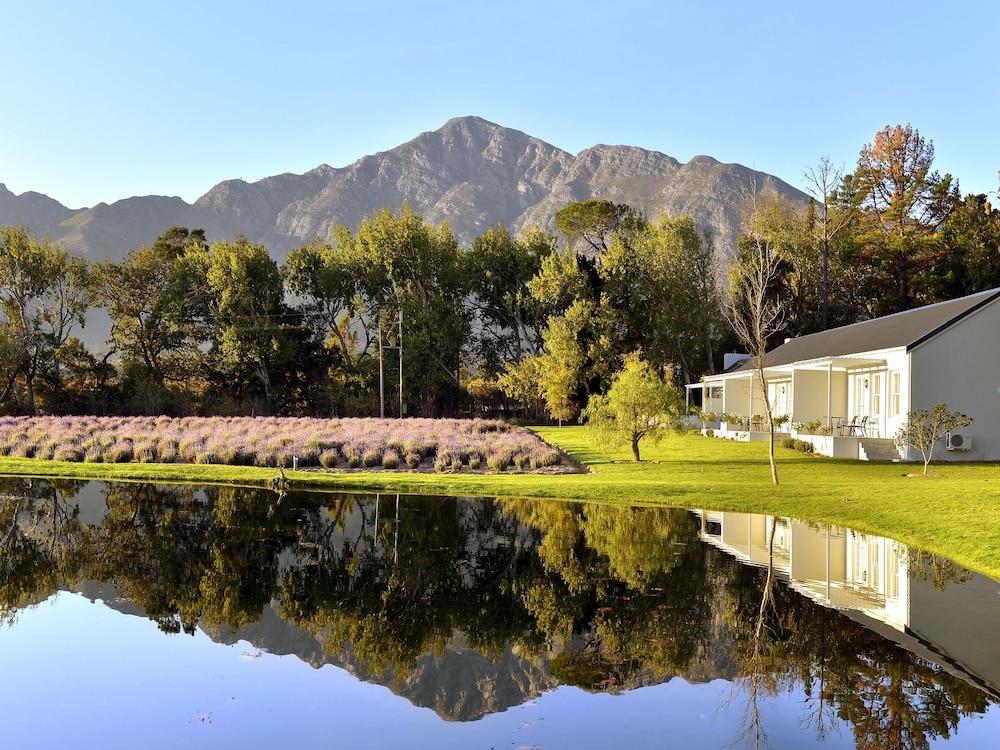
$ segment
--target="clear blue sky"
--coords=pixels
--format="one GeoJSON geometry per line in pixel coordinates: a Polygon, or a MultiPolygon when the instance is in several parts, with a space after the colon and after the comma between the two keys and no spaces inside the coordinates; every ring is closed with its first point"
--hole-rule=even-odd
{"type": "Polygon", "coordinates": [[[903,1],[819,3],[761,2],[519,2],[260,2],[1,2],[3,67],[0,101],[0,180],[16,192],[37,189],[75,207],[137,194],[166,193],[192,200],[221,179],[303,171],[324,162],[338,166],[441,125],[449,117],[471,113],[530,133],[573,152],[596,143],[626,143],[657,149],[683,160],[702,153],[764,169],[800,185],[802,170],[823,153],[851,166],[862,144],[883,124],[911,122],[936,143],[938,167],[959,177],[964,191],[995,191],[1000,160],[1000,6],[996,0],[954,2],[903,1]]]}

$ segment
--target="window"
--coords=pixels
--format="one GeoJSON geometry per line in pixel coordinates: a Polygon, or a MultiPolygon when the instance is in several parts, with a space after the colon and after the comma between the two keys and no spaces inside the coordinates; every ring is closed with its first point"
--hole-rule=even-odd
{"type": "Polygon", "coordinates": [[[888,542],[889,545],[886,575],[886,597],[893,599],[897,599],[899,595],[899,585],[898,585],[900,561],[900,552],[898,544],[894,542],[888,542]]]}
{"type": "Polygon", "coordinates": [[[901,379],[899,371],[894,371],[889,374],[889,402],[890,416],[894,417],[900,415],[900,387],[901,379]]]}
{"type": "Polygon", "coordinates": [[[882,373],[873,373],[871,378],[872,396],[872,414],[877,418],[881,416],[882,410],[882,373]]]}

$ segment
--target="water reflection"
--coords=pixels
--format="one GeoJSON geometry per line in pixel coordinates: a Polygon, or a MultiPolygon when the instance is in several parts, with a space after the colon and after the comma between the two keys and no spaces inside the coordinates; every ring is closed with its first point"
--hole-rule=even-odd
{"type": "Polygon", "coordinates": [[[81,592],[121,611],[145,615],[167,634],[205,632],[220,644],[246,640],[271,653],[293,654],[311,665],[334,664],[455,721],[473,720],[522,703],[558,685],[575,685],[588,691],[619,692],[681,677],[693,684],[719,679],[731,682],[738,708],[722,711],[739,741],[759,745],[768,738],[769,703],[802,692],[800,746],[846,730],[861,748],[923,748],[955,733],[964,717],[983,714],[1000,694],[1000,651],[995,638],[1000,619],[996,582],[885,539],[773,517],[508,499],[500,500],[294,493],[283,495],[247,488],[30,481],[17,479],[0,484],[0,620],[16,628],[19,613],[61,590],[81,592]]]}

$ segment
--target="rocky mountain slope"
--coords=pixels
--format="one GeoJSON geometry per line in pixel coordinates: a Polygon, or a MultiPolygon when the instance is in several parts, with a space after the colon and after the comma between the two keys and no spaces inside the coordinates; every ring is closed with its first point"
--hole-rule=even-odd
{"type": "Polygon", "coordinates": [[[385,206],[396,209],[404,200],[431,221],[447,221],[461,241],[468,242],[487,227],[502,223],[517,231],[535,224],[554,231],[553,214],[570,201],[598,197],[631,204],[653,217],[662,211],[689,214],[715,234],[721,252],[734,247],[741,204],[751,180],[794,201],[808,200],[801,192],[777,178],[737,164],[725,164],[703,155],[682,163],[668,155],[631,146],[597,145],[574,155],[527,134],[474,117],[462,117],[390,150],[364,157],[339,169],[324,164],[303,174],[280,174],[251,183],[229,179],[212,188],[191,205],[177,197],[141,196],[73,211],[45,195],[32,192],[15,195],[0,183],[0,224],[20,223],[90,258],[119,257],[129,248],[143,245],[173,225],[205,228],[211,240],[243,233],[252,240],[266,243],[277,257],[317,236],[327,237],[332,226],[341,222],[355,227],[365,216],[385,206]]]}

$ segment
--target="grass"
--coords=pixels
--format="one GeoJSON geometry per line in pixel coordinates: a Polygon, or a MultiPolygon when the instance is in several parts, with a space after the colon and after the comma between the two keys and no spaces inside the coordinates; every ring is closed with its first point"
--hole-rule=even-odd
{"type": "MultiPolygon", "coordinates": [[[[934,464],[931,478],[905,476],[917,470],[911,465],[874,463],[818,458],[779,448],[780,487],[770,485],[765,443],[737,443],[693,435],[671,435],[658,446],[643,446],[644,463],[631,464],[627,450],[594,446],[584,427],[536,428],[542,438],[558,446],[591,468],[591,474],[496,473],[335,472],[285,471],[295,487],[428,494],[530,496],[771,513],[848,526],[861,531],[888,536],[936,554],[945,556],[975,570],[1000,579],[1000,464],[934,464]]],[[[1,458],[0,474],[128,480],[267,483],[277,475],[274,469],[212,465],[151,464],[88,464],[1,458]]]]}

